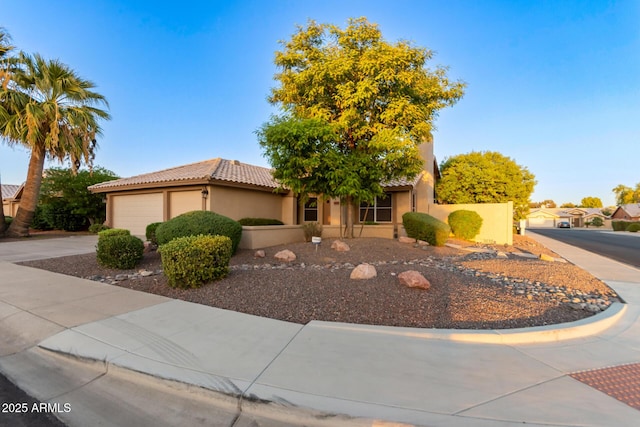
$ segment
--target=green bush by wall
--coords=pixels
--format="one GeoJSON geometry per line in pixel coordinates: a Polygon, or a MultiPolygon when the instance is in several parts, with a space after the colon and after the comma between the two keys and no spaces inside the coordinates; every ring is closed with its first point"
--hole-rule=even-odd
{"type": "Polygon", "coordinates": [[[158,245],[157,237],[156,235],[156,231],[158,227],[163,222],[155,222],[147,225],[145,232],[146,239],[154,245],[158,245]]]}
{"type": "Polygon", "coordinates": [[[612,227],[614,231],[626,231],[627,227],[633,222],[629,221],[619,220],[615,220],[613,221],[612,222],[612,227]]]}
{"type": "Polygon", "coordinates": [[[163,270],[168,279],[168,284],[173,287],[186,288],[195,288],[212,281],[226,277],[229,271],[229,262],[232,255],[232,240],[226,236],[199,235],[195,236],[178,237],[163,245],[159,249],[161,256],[163,270]]]}
{"type": "Polygon", "coordinates": [[[125,236],[130,235],[130,231],[126,229],[116,228],[110,228],[98,232],[99,239],[100,238],[104,238],[118,236],[125,236]]]}
{"type": "Polygon", "coordinates": [[[237,222],[225,216],[208,211],[191,211],[176,217],[159,225],[156,229],[156,236],[158,244],[161,246],[176,238],[181,237],[201,235],[220,235],[230,237],[232,244],[232,254],[235,252],[240,242],[242,231],[242,226],[237,222]]]}
{"type": "Polygon", "coordinates": [[[98,261],[101,265],[109,268],[124,269],[129,269],[134,268],[143,257],[144,247],[143,241],[134,236],[128,235],[101,235],[106,231],[111,231],[110,229],[99,233],[100,235],[96,248],[98,261]]]}
{"type": "Polygon", "coordinates": [[[454,235],[459,238],[466,240],[472,240],[479,234],[483,221],[481,216],[477,212],[468,210],[456,210],[458,211],[451,212],[448,217],[448,222],[454,235]]]}
{"type": "Polygon", "coordinates": [[[101,223],[95,223],[90,226],[89,226],[88,230],[90,233],[97,234],[102,231],[109,229],[110,229],[110,227],[101,223]]]}
{"type": "Polygon", "coordinates": [[[237,221],[243,226],[258,226],[279,225],[284,225],[284,223],[278,219],[262,218],[254,218],[246,217],[248,218],[243,218],[237,221]]]}
{"type": "Polygon", "coordinates": [[[638,222],[634,222],[632,223],[631,223],[627,226],[626,231],[631,232],[636,232],[640,231],[640,223],[638,222]]]}
{"type": "Polygon", "coordinates": [[[403,215],[403,224],[408,236],[415,239],[427,241],[430,245],[437,246],[443,246],[446,242],[451,230],[449,226],[445,223],[428,214],[416,212],[408,212],[403,215]]]}

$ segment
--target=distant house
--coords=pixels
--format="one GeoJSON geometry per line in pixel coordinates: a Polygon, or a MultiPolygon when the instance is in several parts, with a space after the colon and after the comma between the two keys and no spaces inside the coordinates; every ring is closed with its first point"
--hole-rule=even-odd
{"type": "Polygon", "coordinates": [[[608,217],[603,214],[599,208],[539,208],[537,209],[532,209],[527,216],[527,227],[540,228],[550,228],[557,227],[559,222],[569,222],[572,227],[584,227],[595,218],[598,217],[604,221],[608,217]]]}
{"type": "Polygon", "coordinates": [[[6,216],[10,216],[14,217],[18,210],[24,186],[24,184],[20,185],[2,184],[2,195],[3,211],[6,216]]]}
{"type": "Polygon", "coordinates": [[[611,219],[623,220],[632,221],[640,221],[640,203],[635,203],[633,204],[627,204],[618,206],[611,216],[611,219]]]}

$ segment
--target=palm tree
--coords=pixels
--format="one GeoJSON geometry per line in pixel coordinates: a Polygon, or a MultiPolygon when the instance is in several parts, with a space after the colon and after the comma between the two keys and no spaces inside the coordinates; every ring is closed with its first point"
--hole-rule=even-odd
{"type": "MultiPolygon", "coordinates": [[[[11,38],[4,28],[0,27],[0,91],[7,87],[8,83],[9,69],[8,55],[11,50],[13,50],[13,46],[10,44],[11,38]]],[[[0,235],[2,235],[6,229],[5,214],[4,215],[3,205],[0,199],[0,235]]],[[[1,180],[0,181],[0,194],[2,193],[1,180]]]]}
{"type": "Polygon", "coordinates": [[[109,113],[99,107],[108,106],[106,98],[93,90],[95,84],[80,77],[66,65],[56,60],[46,60],[37,54],[32,56],[21,52],[18,57],[19,67],[11,72],[11,81],[0,97],[0,135],[10,144],[20,144],[29,148],[31,152],[25,186],[18,211],[7,232],[10,236],[27,236],[38,201],[45,159],[47,157],[61,161],[70,160],[72,168],[76,170],[84,162],[91,167],[96,147],[96,136],[101,133],[98,119],[110,119],[109,113]]]}

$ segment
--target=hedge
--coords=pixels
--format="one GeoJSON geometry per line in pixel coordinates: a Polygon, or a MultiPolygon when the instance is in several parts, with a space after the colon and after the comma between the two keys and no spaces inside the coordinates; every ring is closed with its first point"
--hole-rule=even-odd
{"type": "Polygon", "coordinates": [[[102,235],[104,231],[99,233],[100,235],[96,248],[98,262],[105,267],[120,269],[129,269],[134,268],[143,257],[144,247],[143,241],[134,236],[128,235],[102,235]]]}
{"type": "Polygon", "coordinates": [[[636,232],[640,231],[640,222],[635,222],[631,223],[627,226],[626,231],[631,232],[636,232]]]}
{"type": "Polygon", "coordinates": [[[447,224],[428,214],[416,212],[408,212],[403,215],[403,224],[408,236],[419,240],[423,240],[434,246],[443,246],[446,242],[451,230],[447,224]]]}
{"type": "Polygon", "coordinates": [[[284,225],[284,223],[278,219],[262,218],[254,218],[246,217],[248,218],[243,218],[237,221],[243,226],[258,226],[279,225],[284,225]]]}

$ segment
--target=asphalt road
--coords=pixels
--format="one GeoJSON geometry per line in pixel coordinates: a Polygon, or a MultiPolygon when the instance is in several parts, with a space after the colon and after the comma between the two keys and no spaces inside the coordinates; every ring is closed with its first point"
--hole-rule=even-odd
{"type": "Polygon", "coordinates": [[[537,233],[554,239],[589,251],[629,265],[640,268],[640,236],[625,232],[614,232],[598,230],[570,229],[530,229],[531,232],[537,233]]]}
{"type": "Polygon", "coordinates": [[[60,421],[54,416],[47,412],[46,406],[41,406],[39,401],[34,399],[17,387],[3,375],[0,373],[0,427],[8,426],[13,427],[65,427],[65,424],[60,421]]]}

